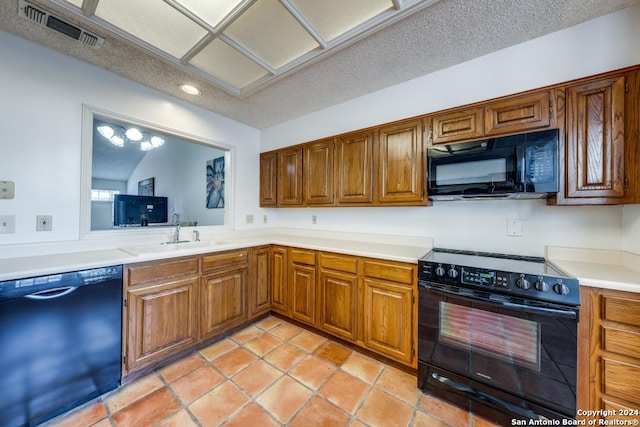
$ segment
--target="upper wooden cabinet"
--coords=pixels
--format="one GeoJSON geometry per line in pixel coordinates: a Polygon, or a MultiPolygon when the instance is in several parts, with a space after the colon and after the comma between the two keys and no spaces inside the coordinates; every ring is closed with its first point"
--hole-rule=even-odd
{"type": "Polygon", "coordinates": [[[277,152],[269,152],[267,153],[261,153],[260,158],[260,206],[263,207],[277,205],[277,152]]]}
{"type": "Polygon", "coordinates": [[[485,104],[485,136],[490,136],[511,133],[517,133],[544,128],[548,128],[552,124],[553,114],[552,91],[548,90],[534,93],[485,104]]]}
{"type": "Polygon", "coordinates": [[[459,109],[434,115],[430,118],[431,122],[431,143],[434,145],[466,140],[481,138],[484,134],[483,117],[483,107],[472,107],[474,108],[459,109]]]}
{"type": "Polygon", "coordinates": [[[392,126],[381,128],[378,132],[376,151],[378,158],[377,176],[378,180],[378,202],[383,203],[396,203],[407,204],[415,202],[419,203],[426,202],[426,196],[424,190],[425,167],[423,149],[423,121],[419,119],[401,123],[392,126]]]}
{"type": "Polygon", "coordinates": [[[305,145],[303,154],[304,162],[303,170],[304,174],[303,184],[304,190],[304,203],[308,205],[330,205],[334,203],[334,139],[329,139],[305,145]]]}
{"type": "Polygon", "coordinates": [[[277,151],[278,156],[277,161],[277,204],[283,206],[291,206],[302,205],[303,199],[302,173],[303,161],[303,148],[298,146],[277,151]]]}
{"type": "Polygon", "coordinates": [[[466,141],[551,128],[556,126],[553,90],[544,90],[522,95],[517,95],[490,102],[483,103],[473,107],[462,107],[429,116],[430,128],[430,143],[434,145],[466,141]]]}
{"type": "Polygon", "coordinates": [[[637,147],[638,105],[637,73],[626,73],[583,82],[558,89],[558,103],[564,103],[565,116],[560,128],[562,133],[561,154],[560,189],[556,198],[550,202],[565,205],[606,204],[619,204],[627,202],[634,202],[635,196],[628,188],[629,180],[625,173],[625,159],[630,167],[635,167],[633,150],[637,147]],[[630,87],[636,95],[627,93],[630,87]]]}
{"type": "Polygon", "coordinates": [[[373,134],[370,130],[343,135],[337,138],[336,145],[336,193],[337,203],[345,205],[351,204],[370,203],[373,201],[372,174],[373,176],[373,134]]]}

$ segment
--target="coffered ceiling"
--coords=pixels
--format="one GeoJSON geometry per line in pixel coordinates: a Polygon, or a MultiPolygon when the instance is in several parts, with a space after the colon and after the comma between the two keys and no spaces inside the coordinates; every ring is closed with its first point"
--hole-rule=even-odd
{"type": "Polygon", "coordinates": [[[27,39],[109,70],[128,78],[258,128],[268,127],[340,102],[414,78],[635,4],[639,0],[263,0],[3,0],[0,6],[0,28],[27,39]],[[18,13],[32,6],[100,40],[97,44],[83,43],[18,13]],[[178,91],[179,84],[192,84],[203,92],[195,97],[178,91]]]}

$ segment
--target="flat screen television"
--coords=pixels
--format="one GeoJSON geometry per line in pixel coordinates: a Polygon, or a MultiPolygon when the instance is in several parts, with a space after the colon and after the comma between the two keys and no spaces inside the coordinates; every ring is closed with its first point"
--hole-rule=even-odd
{"type": "Polygon", "coordinates": [[[114,226],[140,226],[157,223],[166,223],[168,220],[168,201],[167,197],[162,197],[142,196],[118,194],[114,196],[114,226]]]}

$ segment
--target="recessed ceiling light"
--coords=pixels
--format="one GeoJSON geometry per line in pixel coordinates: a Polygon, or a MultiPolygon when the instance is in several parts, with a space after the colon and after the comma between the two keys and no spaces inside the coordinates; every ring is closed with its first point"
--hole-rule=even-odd
{"type": "Polygon", "coordinates": [[[182,91],[188,94],[193,95],[200,95],[201,91],[197,88],[191,85],[185,84],[181,84],[179,87],[182,91]]]}

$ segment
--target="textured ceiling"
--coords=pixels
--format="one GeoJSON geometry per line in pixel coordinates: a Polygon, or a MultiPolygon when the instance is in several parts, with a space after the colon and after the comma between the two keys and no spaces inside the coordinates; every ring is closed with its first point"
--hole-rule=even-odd
{"type": "Polygon", "coordinates": [[[104,38],[105,44],[98,50],[90,48],[48,28],[36,25],[18,15],[18,0],[1,0],[0,5],[0,29],[109,70],[130,79],[257,128],[265,128],[377,90],[529,40],[635,4],[640,0],[441,0],[359,41],[278,80],[263,89],[243,97],[232,95],[193,73],[179,69],[169,61],[141,50],[129,42],[57,8],[46,0],[36,0],[32,2],[104,38]],[[179,91],[178,84],[190,83],[202,89],[202,96],[192,97],[179,91]]]}

